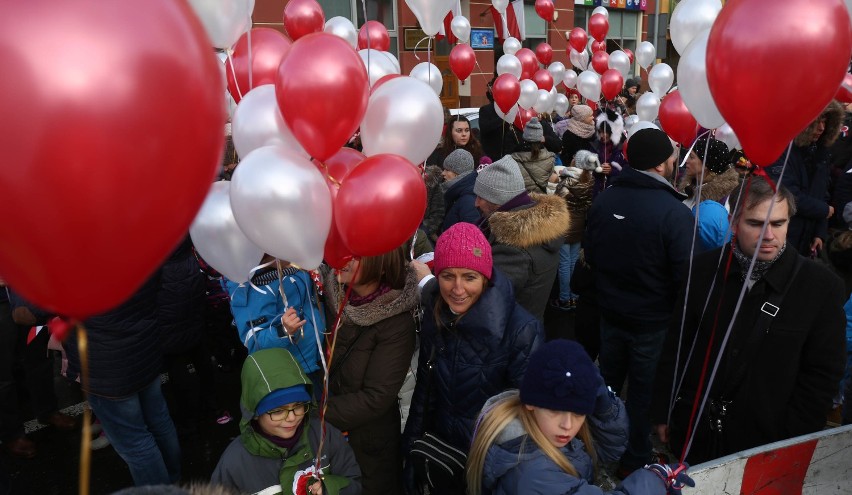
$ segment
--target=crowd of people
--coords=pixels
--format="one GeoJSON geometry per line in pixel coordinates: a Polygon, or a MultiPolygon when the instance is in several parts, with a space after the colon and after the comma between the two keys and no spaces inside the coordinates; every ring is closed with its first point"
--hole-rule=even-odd
{"type": "MultiPolygon", "coordinates": [[[[354,259],[338,270],[323,265],[313,273],[266,254],[246,284],[228,280],[203,263],[187,238],[148,282],[120,307],[86,321],[88,378],[82,383],[103,435],[127,464],[136,486],[176,484],[180,479],[180,441],[201,417],[223,417],[211,378],[213,365],[241,366],[240,433],[223,453],[208,482],[236,493],[352,494],[423,493],[459,494],[570,493],[663,494],[691,483],[685,466],[825,428],[827,421],[852,423],[849,349],[852,345],[852,139],[847,136],[852,109],[833,102],[794,142],[789,155],[762,170],[707,131],[687,146],[676,146],[660,128],[626,129],[625,120],[633,112],[643,82],[630,78],[617,100],[594,110],[573,90],[566,116],[538,115],[519,129],[499,118],[491,102],[480,109],[478,130],[464,116],[448,116],[442,140],[424,165],[427,209],[415,239],[385,254],[354,259]],[[576,340],[545,339],[543,322],[548,307],[573,316],[576,340]],[[168,408],[159,382],[165,370],[177,389],[175,406],[168,408]],[[673,458],[652,448],[652,434],[670,447],[673,458]],[[605,472],[618,482],[601,487],[605,472]]],[[[75,339],[50,343],[49,332],[37,332],[52,316],[26,302],[9,286],[0,303],[0,440],[8,454],[29,459],[38,453],[18,422],[14,365],[23,365],[37,420],[61,429],[76,428],[76,420],[59,412],[50,387],[53,365],[45,350],[50,345],[67,353],[66,377],[79,380],[82,354],[75,339]]],[[[225,169],[232,172],[237,159],[231,151],[225,169]]]]}

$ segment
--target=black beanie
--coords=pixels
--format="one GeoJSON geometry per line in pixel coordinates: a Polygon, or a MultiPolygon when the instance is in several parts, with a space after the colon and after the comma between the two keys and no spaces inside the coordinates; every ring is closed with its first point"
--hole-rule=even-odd
{"type": "Polygon", "coordinates": [[[520,400],[524,404],[557,411],[567,411],[585,415],[594,413],[597,394],[603,382],[598,369],[594,364],[582,346],[576,342],[563,339],[558,339],[545,343],[532,354],[520,388],[520,400]]]}
{"type": "Polygon", "coordinates": [[[647,170],[655,167],[664,162],[673,155],[674,149],[668,136],[661,130],[654,128],[646,128],[638,131],[629,138],[627,145],[627,157],[630,167],[639,170],[647,170]]]}
{"type": "Polygon", "coordinates": [[[693,150],[700,161],[713,173],[718,175],[724,173],[730,166],[730,154],[727,145],[721,141],[713,138],[702,138],[697,140],[693,150]]]}

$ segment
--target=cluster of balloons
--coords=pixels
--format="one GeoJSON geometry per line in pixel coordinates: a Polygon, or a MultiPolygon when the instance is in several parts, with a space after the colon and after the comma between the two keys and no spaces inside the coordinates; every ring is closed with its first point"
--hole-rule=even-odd
{"type": "Polygon", "coordinates": [[[415,163],[423,162],[439,142],[444,113],[438,96],[441,78],[434,64],[418,64],[408,77],[401,75],[397,59],[389,52],[389,35],[382,24],[369,20],[358,32],[348,19],[338,17],[326,20],[317,0],[290,0],[282,13],[287,35],[257,27],[240,35],[228,61],[229,87],[239,95],[231,126],[235,147],[242,159],[230,182],[214,182],[189,232],[202,258],[231,280],[245,283],[265,252],[308,269],[316,268],[323,259],[339,269],[353,257],[379,255],[400,245],[415,232],[425,210],[426,189],[415,163]],[[358,134],[364,153],[345,146],[358,134]]]}

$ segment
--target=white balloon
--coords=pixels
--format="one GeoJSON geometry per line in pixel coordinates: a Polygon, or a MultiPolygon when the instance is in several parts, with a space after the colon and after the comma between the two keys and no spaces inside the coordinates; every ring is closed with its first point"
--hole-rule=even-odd
{"type": "Polygon", "coordinates": [[[668,64],[662,63],[656,65],[649,71],[648,83],[651,90],[660,98],[664,96],[672,86],[674,79],[674,72],[668,64]]]}
{"type": "Polygon", "coordinates": [[[572,69],[566,70],[562,81],[565,86],[570,89],[575,87],[577,82],[578,74],[572,69]]]}
{"type": "Polygon", "coordinates": [[[240,36],[251,28],[251,16],[255,5],[255,0],[189,0],[190,5],[198,17],[211,41],[212,46],[224,49],[231,47],[238,40],[240,36]]]}
{"type": "Polygon", "coordinates": [[[240,157],[245,157],[253,150],[266,146],[277,144],[305,158],[309,156],[304,150],[285,123],[279,109],[275,94],[275,88],[273,84],[265,84],[257,87],[246,93],[237,106],[232,122],[232,135],[235,148],[240,157]]]}
{"type": "Polygon", "coordinates": [[[608,63],[608,67],[619,71],[625,79],[629,76],[631,69],[631,65],[629,57],[623,50],[614,50],[609,56],[608,63]]]}
{"type": "Polygon", "coordinates": [[[558,62],[552,62],[547,68],[553,78],[555,85],[564,80],[566,69],[563,63],[556,61],[558,62]]]}
{"type": "Polygon", "coordinates": [[[588,53],[584,50],[583,52],[579,52],[573,48],[571,48],[569,58],[573,66],[576,67],[582,71],[587,69],[589,65],[589,57],[588,53]]]}
{"type": "Polygon", "coordinates": [[[640,66],[641,67],[647,70],[650,65],[653,64],[656,58],[656,49],[652,43],[647,41],[644,41],[640,43],[635,52],[635,59],[640,66]]]}
{"type": "Polygon", "coordinates": [[[634,124],[635,125],[638,121],[639,123],[639,119],[638,115],[633,114],[635,115],[630,115],[624,119],[624,123],[625,129],[628,133],[634,124]]]}
{"type": "Polygon", "coordinates": [[[375,90],[370,97],[367,110],[361,124],[361,137],[364,154],[368,156],[384,153],[392,153],[402,156],[415,164],[423,163],[439,143],[444,122],[443,109],[440,100],[431,87],[425,83],[415,78],[403,76],[388,81],[375,90]]]}
{"type": "Polygon", "coordinates": [[[724,124],[725,120],[716,106],[710,91],[706,68],[706,51],[708,38],[710,30],[705,28],[690,44],[683,53],[677,69],[678,88],[684,103],[701,126],[711,130],[724,124]]]}
{"type": "Polygon", "coordinates": [[[533,108],[538,114],[545,113],[550,113],[553,109],[554,97],[549,90],[538,89],[536,102],[534,103],[533,108]]]}
{"type": "Polygon", "coordinates": [[[507,7],[508,7],[510,0],[492,0],[492,4],[497,11],[501,13],[505,12],[507,7]]]}
{"type": "Polygon", "coordinates": [[[701,32],[706,29],[710,29],[722,8],[721,0],[682,0],[675,8],[670,19],[670,32],[673,45],[677,52],[682,55],[692,40],[701,32]]]}
{"type": "Polygon", "coordinates": [[[568,99],[565,95],[560,93],[556,97],[554,104],[554,108],[557,113],[560,117],[565,117],[570,109],[570,103],[568,99]]]}
{"type": "Polygon", "coordinates": [[[591,101],[598,101],[600,98],[601,84],[599,75],[594,72],[586,70],[581,73],[578,77],[577,84],[577,88],[582,96],[591,101]]]}
{"type": "Polygon", "coordinates": [[[520,82],[521,93],[518,102],[519,106],[524,109],[529,109],[534,105],[538,97],[538,88],[535,82],[529,79],[521,80],[520,82]]]}
{"type": "Polygon", "coordinates": [[[358,39],[358,32],[350,19],[340,16],[336,16],[327,20],[324,27],[324,32],[338,36],[347,41],[353,49],[357,49],[358,39]]]}
{"type": "Polygon", "coordinates": [[[503,54],[497,62],[496,70],[498,75],[506,74],[506,73],[514,75],[519,80],[522,73],[522,68],[520,60],[514,55],[508,54],[503,54]]]}
{"type": "Polygon", "coordinates": [[[456,37],[463,43],[469,43],[471,27],[469,20],[463,16],[454,16],[451,22],[451,30],[456,37]]]}
{"type": "Polygon", "coordinates": [[[443,77],[440,70],[437,66],[428,62],[423,62],[416,65],[411,71],[409,75],[414,78],[424,82],[430,86],[437,95],[441,94],[443,83],[443,77]]]}
{"type": "Polygon", "coordinates": [[[503,113],[499,107],[495,102],[494,107],[496,112],[499,117],[509,124],[513,124],[515,119],[517,116],[519,109],[518,105],[513,106],[508,113],[503,113]]]}
{"type": "MultiPolygon", "coordinates": [[[[628,132],[628,142],[632,135],[639,131],[643,129],[648,129],[650,128],[660,130],[658,126],[649,121],[641,120],[634,123],[628,132]]],[[[629,149],[629,143],[628,146],[629,149]]]]}
{"type": "Polygon", "coordinates": [[[645,92],[638,100],[636,106],[636,112],[641,121],[645,121],[652,122],[657,119],[660,103],[660,99],[654,92],[645,92]]]}
{"type": "Polygon", "coordinates": [[[505,54],[515,55],[522,47],[520,41],[513,37],[508,37],[503,43],[503,50],[505,54]]]}
{"type": "Polygon", "coordinates": [[[308,158],[301,157],[279,146],[267,146],[253,151],[243,158],[233,175],[231,183],[230,200],[235,218],[240,228],[251,241],[265,252],[280,259],[290,261],[303,268],[312,269],[318,267],[323,257],[324,245],[331,226],[332,201],[325,178],[308,158]]]}
{"type": "Polygon", "coordinates": [[[592,16],[599,13],[604,15],[607,19],[609,19],[609,15],[608,11],[605,7],[601,6],[597,6],[592,12],[592,16]]]}
{"type": "Polygon", "coordinates": [[[380,79],[385,76],[391,74],[400,74],[399,62],[393,54],[373,49],[361,49],[358,53],[367,69],[371,87],[380,79]]]}
{"type": "Polygon", "coordinates": [[[405,2],[415,16],[419,23],[421,28],[427,36],[435,36],[440,30],[443,24],[444,19],[456,3],[456,0],[405,0],[405,2]]]}
{"type": "Polygon", "coordinates": [[[741,147],[740,143],[736,135],[731,127],[726,123],[719,126],[715,133],[715,138],[723,142],[728,146],[729,150],[740,149],[741,147]]]}

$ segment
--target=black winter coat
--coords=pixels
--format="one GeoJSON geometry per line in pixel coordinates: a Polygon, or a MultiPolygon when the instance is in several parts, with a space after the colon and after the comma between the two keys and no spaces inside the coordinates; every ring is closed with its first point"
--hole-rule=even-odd
{"type": "Polygon", "coordinates": [[[596,140],[596,134],[593,133],[589,138],[583,138],[575,134],[569,130],[566,130],[562,137],[562,150],[560,156],[563,166],[570,166],[574,156],[579,150],[586,150],[596,152],[595,142],[596,140]]]}
{"type": "Polygon", "coordinates": [[[612,324],[637,331],[651,331],[667,327],[673,308],[672,302],[676,297],[681,278],[681,268],[689,260],[694,219],[689,209],[681,202],[685,197],[670,186],[645,173],[626,167],[619,178],[592,203],[583,242],[586,260],[595,272],[597,299],[603,317],[612,324]]]}
{"type": "Polygon", "coordinates": [[[531,353],[544,342],[543,324],[515,302],[511,284],[495,266],[489,286],[469,311],[457,319],[446,309],[439,315],[444,323],[439,327],[435,320],[434,308],[440,295],[437,280],[433,279],[425,285],[421,296],[424,312],[416,385],[404,434],[404,444],[408,452],[412,442],[426,431],[433,432],[446,441],[464,451],[469,449],[476,419],[487,399],[507,389],[519,388],[531,353]],[[430,376],[426,367],[434,348],[434,367],[430,376]]]}
{"type": "MultiPolygon", "coordinates": [[[[714,448],[706,409],[697,423],[697,433],[687,460],[693,464],[761,445],[821,430],[842,376],[845,364],[844,340],[846,320],[843,308],[845,297],[843,282],[822,265],[805,259],[795,278],[791,280],[798,254],[789,244],[784,253],[755,285],[746,294],[730,336],[709,396],[713,399],[731,400],[721,442],[714,448]],[[792,283],[774,318],[764,323],[757,320],[770,293],[780,293],[788,281],[792,283]],[[747,345],[749,335],[758,336],[757,340],[747,345]]],[[[676,454],[682,449],[689,417],[698,386],[705,353],[716,317],[713,312],[719,306],[718,321],[707,374],[708,378],[719,353],[721,342],[731,318],[743,284],[741,266],[733,259],[728,277],[724,280],[724,267],[730,249],[729,245],[697,256],[694,262],[682,342],[678,345],[682,314],[684,310],[683,289],[675,308],[682,308],[676,313],[657,369],[651,419],[656,424],[666,424],[673,377],[685,376],[670,422],[671,447],[676,454]],[[708,291],[715,277],[715,286],[709,298],[708,311],[702,319],[708,291]],[[722,269],[717,270],[721,249],[724,249],[722,269]],[[680,355],[679,372],[675,375],[675,359],[680,355]],[[692,358],[687,362],[687,355],[696,340],[692,358]]]]}
{"type": "MultiPolygon", "coordinates": [[[[493,102],[480,107],[479,114],[480,141],[485,155],[496,161],[506,155],[514,152],[523,142],[522,133],[514,125],[507,123],[496,114],[493,102]]],[[[549,122],[545,120],[540,120],[545,138],[545,149],[557,154],[561,151],[562,143],[549,122]]]]}
{"type": "Polygon", "coordinates": [[[476,195],[473,190],[477,175],[475,171],[461,178],[444,192],[444,202],[446,213],[441,228],[441,232],[445,231],[455,224],[461,222],[465,222],[475,224],[479,223],[481,216],[479,211],[475,206],[476,195]]]}
{"type": "Polygon", "coordinates": [[[170,256],[163,266],[158,296],[158,319],[160,323],[161,341],[163,352],[167,354],[186,352],[199,345],[203,336],[204,326],[204,309],[206,302],[206,279],[192,250],[191,243],[187,237],[170,256]]]}

